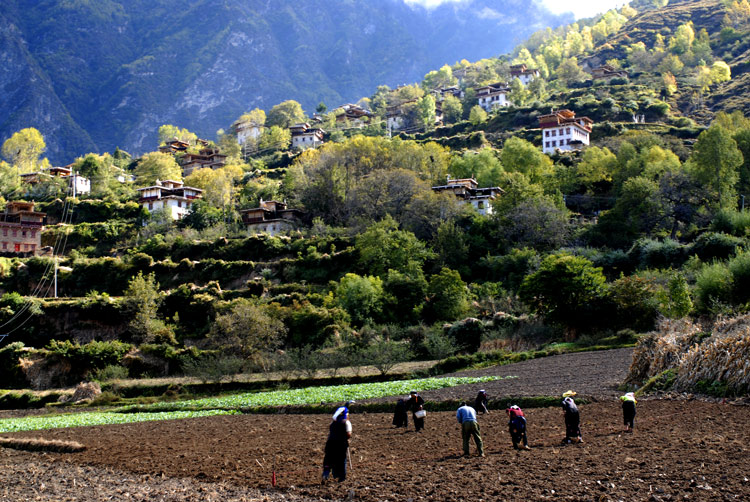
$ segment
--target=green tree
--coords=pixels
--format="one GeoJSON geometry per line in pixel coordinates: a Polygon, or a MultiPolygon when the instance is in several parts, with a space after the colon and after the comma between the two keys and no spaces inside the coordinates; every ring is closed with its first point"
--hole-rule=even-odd
{"type": "Polygon", "coordinates": [[[711,190],[714,207],[727,208],[736,207],[736,186],[739,179],[738,169],[743,163],[743,157],[735,141],[727,130],[719,126],[711,126],[700,134],[696,142],[691,156],[688,162],[689,168],[696,179],[711,190]]]}
{"type": "Polygon", "coordinates": [[[398,224],[388,215],[385,219],[372,225],[356,238],[355,247],[360,254],[359,263],[361,269],[378,276],[384,276],[391,269],[405,273],[415,267],[419,269],[432,254],[426,247],[413,233],[398,229],[398,224]]]}
{"type": "Polygon", "coordinates": [[[434,128],[436,115],[435,110],[435,98],[430,94],[428,94],[418,100],[417,105],[418,114],[420,125],[427,130],[434,128]]]}
{"type": "Polygon", "coordinates": [[[459,156],[455,155],[451,160],[449,171],[456,178],[475,178],[480,187],[497,186],[502,182],[504,172],[496,150],[489,148],[484,148],[478,152],[469,150],[459,156]]]}
{"type": "Polygon", "coordinates": [[[671,37],[669,41],[669,49],[676,54],[686,54],[691,48],[695,39],[695,33],[692,21],[691,21],[679,26],[675,32],[674,36],[671,37]]]}
{"type": "Polygon", "coordinates": [[[288,330],[282,321],[270,315],[267,309],[246,299],[239,299],[234,302],[228,312],[217,316],[209,336],[213,345],[221,348],[228,352],[239,354],[246,358],[255,356],[262,352],[272,351],[280,347],[288,330]]]}
{"type": "Polygon", "coordinates": [[[184,128],[181,129],[177,126],[166,124],[159,127],[158,131],[159,145],[162,145],[171,140],[176,139],[187,142],[192,145],[195,145],[197,141],[197,135],[184,128]]]}
{"type": "Polygon", "coordinates": [[[136,179],[136,185],[141,187],[153,185],[158,180],[182,180],[182,171],[172,155],[159,152],[152,152],[146,154],[139,160],[134,172],[136,179]]]}
{"type": "Polygon", "coordinates": [[[685,317],[691,312],[693,305],[687,281],[682,273],[675,272],[671,275],[666,290],[661,292],[659,296],[660,304],[659,311],[666,317],[672,319],[677,319],[685,317]]]}
{"type": "Polygon", "coordinates": [[[42,135],[36,128],[25,128],[15,133],[2,144],[2,155],[10,164],[18,169],[21,174],[32,172],[48,164],[47,160],[40,162],[39,157],[43,154],[46,149],[46,144],[42,135]]]}
{"type": "Polygon", "coordinates": [[[421,314],[428,320],[439,320],[450,321],[458,319],[468,312],[470,305],[470,292],[458,272],[444,267],[440,272],[431,277],[427,289],[428,298],[421,314]]]}
{"type": "Polygon", "coordinates": [[[537,271],[527,276],[523,281],[519,291],[519,297],[535,311],[543,315],[550,321],[564,326],[567,330],[567,339],[573,339],[577,336],[578,330],[592,323],[596,305],[606,295],[605,278],[601,268],[595,267],[587,258],[565,254],[555,254],[545,258],[537,271]]]}
{"type": "Polygon", "coordinates": [[[277,126],[285,129],[295,124],[305,121],[305,115],[301,105],[296,101],[290,99],[272,107],[267,116],[266,121],[266,126],[268,127],[277,126]]]}
{"type": "Polygon", "coordinates": [[[383,282],[383,287],[385,299],[385,307],[383,311],[387,321],[403,325],[413,325],[415,313],[424,302],[427,289],[427,282],[421,270],[415,267],[407,273],[389,270],[383,282]]]}
{"type": "Polygon", "coordinates": [[[532,95],[531,91],[525,86],[521,83],[520,79],[516,78],[511,82],[509,100],[517,106],[523,106],[528,102],[532,95]]]}
{"type": "Polygon", "coordinates": [[[509,138],[506,141],[501,152],[500,160],[505,170],[511,172],[519,172],[524,174],[534,183],[538,183],[553,172],[553,162],[533,144],[523,139],[514,136],[509,138]]]}
{"type": "Polygon", "coordinates": [[[442,103],[443,119],[446,124],[452,124],[461,120],[463,112],[463,106],[460,100],[452,95],[447,95],[442,103]]]}
{"type": "Polygon", "coordinates": [[[379,277],[369,276],[362,276],[352,273],[347,273],[335,287],[334,296],[336,304],[347,312],[356,326],[360,326],[375,321],[379,321],[381,316],[384,298],[383,281],[379,277]]]}
{"type": "Polygon", "coordinates": [[[259,152],[265,154],[275,151],[285,150],[288,149],[291,143],[291,133],[288,128],[283,128],[275,125],[264,129],[258,144],[259,152]]]}
{"type": "Polygon", "coordinates": [[[558,78],[568,84],[585,81],[584,80],[588,77],[579,65],[576,57],[571,57],[564,60],[557,69],[556,73],[558,78]]]}
{"type": "Polygon", "coordinates": [[[92,195],[101,196],[105,196],[113,191],[111,187],[116,181],[114,176],[113,159],[107,155],[99,155],[91,153],[84,157],[77,159],[72,168],[74,172],[76,172],[82,176],[90,179],[92,195]]]}
{"type": "Polygon", "coordinates": [[[316,108],[316,112],[319,114],[324,114],[327,112],[328,108],[323,101],[321,101],[316,108]]]}
{"type": "Polygon", "coordinates": [[[124,294],[125,300],[125,306],[131,318],[129,329],[132,337],[137,341],[143,343],[176,343],[172,327],[165,324],[158,316],[158,310],[162,302],[163,298],[153,272],[144,276],[140,270],[138,275],[131,278],[124,294]]]}
{"type": "Polygon", "coordinates": [[[0,196],[9,199],[15,198],[21,192],[21,180],[18,168],[12,166],[6,162],[0,160],[0,196]]]}
{"type": "Polygon", "coordinates": [[[478,105],[474,105],[471,109],[469,116],[470,123],[476,126],[487,120],[487,113],[482,107],[478,105]]]}
{"type": "Polygon", "coordinates": [[[439,71],[432,71],[425,75],[422,85],[423,89],[430,90],[437,89],[448,86],[454,85],[457,81],[453,75],[451,67],[445,64],[439,71]]]}

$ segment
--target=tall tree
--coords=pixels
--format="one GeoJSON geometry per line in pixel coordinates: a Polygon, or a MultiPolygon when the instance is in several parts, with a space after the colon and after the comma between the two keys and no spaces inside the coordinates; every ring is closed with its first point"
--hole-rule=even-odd
{"type": "Polygon", "coordinates": [[[182,180],[182,171],[172,155],[159,152],[151,152],[143,156],[139,161],[135,168],[136,184],[139,186],[144,186],[153,185],[157,179],[162,180],[182,180]]]}
{"type": "Polygon", "coordinates": [[[277,126],[283,128],[288,128],[297,123],[304,122],[305,116],[301,104],[293,100],[288,100],[272,107],[267,116],[266,121],[266,126],[268,127],[277,126]]]}
{"type": "Polygon", "coordinates": [[[713,207],[732,208],[736,206],[736,186],[739,179],[738,168],[743,164],[743,157],[735,141],[727,130],[720,126],[714,125],[701,133],[696,141],[693,152],[688,162],[690,170],[697,180],[709,187],[713,194],[713,207]]]}
{"type": "Polygon", "coordinates": [[[39,157],[43,154],[46,149],[46,144],[42,135],[36,128],[25,128],[15,133],[3,143],[2,150],[2,155],[9,163],[17,168],[21,174],[25,173],[32,172],[48,163],[46,159],[40,162],[39,157]]]}

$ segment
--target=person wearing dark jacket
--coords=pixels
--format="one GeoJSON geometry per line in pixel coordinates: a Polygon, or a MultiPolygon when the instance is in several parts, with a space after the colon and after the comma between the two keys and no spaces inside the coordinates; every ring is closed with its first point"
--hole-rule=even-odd
{"type": "Polygon", "coordinates": [[[566,432],[566,436],[563,442],[566,443],[583,443],[580,427],[580,418],[579,411],[573,399],[576,393],[572,391],[568,391],[563,394],[562,408],[565,420],[566,432]]]}
{"type": "Polygon", "coordinates": [[[484,414],[489,413],[488,406],[488,399],[487,394],[485,390],[480,390],[475,400],[474,407],[475,410],[484,414]]]}
{"type": "Polygon", "coordinates": [[[415,430],[418,432],[424,428],[424,418],[423,413],[417,413],[423,410],[424,399],[419,395],[417,391],[410,391],[410,398],[407,402],[407,408],[412,411],[413,419],[415,426],[415,430]]]}
{"type": "Polygon", "coordinates": [[[634,426],[634,420],[636,413],[636,405],[637,401],[633,392],[629,392],[619,398],[622,402],[623,420],[626,427],[625,432],[632,433],[634,426]]]}
{"type": "Polygon", "coordinates": [[[326,484],[330,474],[333,473],[333,477],[341,482],[345,481],[347,472],[346,466],[349,443],[352,433],[352,429],[351,424],[348,418],[348,408],[346,405],[338,408],[332,417],[332,421],[329,427],[329,433],[325,447],[323,465],[322,484],[326,484]]]}
{"type": "Polygon", "coordinates": [[[403,398],[399,398],[397,402],[394,414],[393,420],[393,424],[396,428],[403,427],[408,427],[408,417],[406,403],[403,398]]]}

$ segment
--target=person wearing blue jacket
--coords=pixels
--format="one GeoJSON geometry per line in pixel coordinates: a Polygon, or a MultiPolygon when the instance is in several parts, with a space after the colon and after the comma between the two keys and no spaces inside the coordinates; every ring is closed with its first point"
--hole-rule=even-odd
{"type": "Polygon", "coordinates": [[[464,456],[469,456],[470,452],[469,447],[470,438],[473,438],[477,448],[479,456],[484,457],[483,442],[480,433],[480,429],[478,424],[475,410],[463,402],[457,411],[457,421],[461,425],[464,456]]]}

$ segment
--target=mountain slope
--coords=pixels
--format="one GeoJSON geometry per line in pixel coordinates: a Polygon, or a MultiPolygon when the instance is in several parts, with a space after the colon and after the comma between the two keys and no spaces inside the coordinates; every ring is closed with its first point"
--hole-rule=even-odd
{"type": "Polygon", "coordinates": [[[420,79],[427,71],[463,58],[478,59],[509,51],[515,43],[542,26],[557,25],[570,18],[550,15],[538,2],[471,0],[430,10],[409,7],[401,0],[339,0],[335,2],[320,0],[200,0],[188,3],[176,0],[10,0],[3,22],[4,46],[25,48],[3,51],[14,71],[13,86],[0,88],[0,100],[14,102],[15,119],[0,126],[0,142],[21,127],[37,126],[48,140],[50,159],[61,164],[89,150],[111,150],[118,146],[139,153],[155,146],[157,128],[164,123],[175,123],[208,137],[245,111],[257,107],[266,109],[288,98],[300,101],[309,113],[322,100],[331,107],[372,93],[378,84],[396,85],[420,79]],[[40,99],[55,105],[45,113],[40,99]],[[23,87],[25,99],[10,90],[23,87]],[[35,75],[44,76],[38,84],[35,75]]]}

